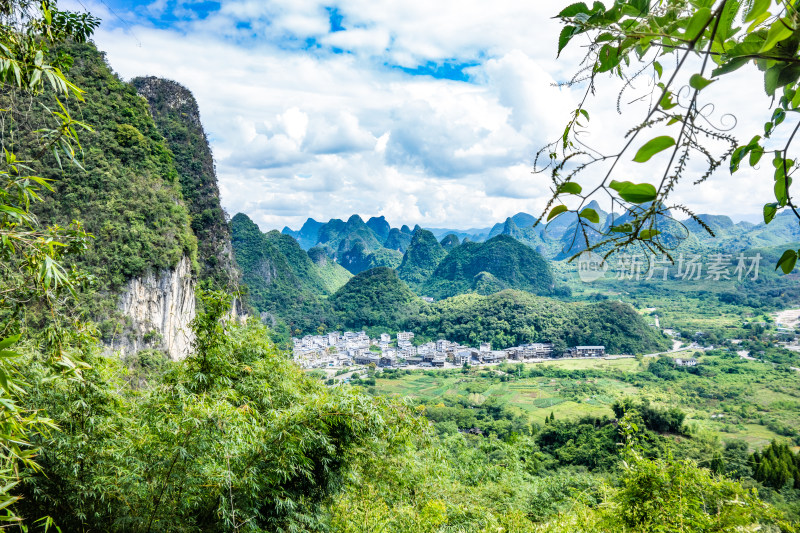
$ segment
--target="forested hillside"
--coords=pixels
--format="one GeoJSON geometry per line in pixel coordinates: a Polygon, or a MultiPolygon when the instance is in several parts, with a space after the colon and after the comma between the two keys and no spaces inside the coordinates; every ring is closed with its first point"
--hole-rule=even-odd
{"type": "Polygon", "coordinates": [[[464,295],[445,300],[424,308],[423,312],[408,323],[408,328],[430,339],[444,338],[473,345],[483,342],[491,342],[493,347],[500,349],[532,342],[553,342],[557,352],[569,346],[584,345],[604,345],[609,353],[649,353],[667,349],[670,345],[660,332],[648,326],[630,306],[616,302],[604,302],[592,304],[567,304],[548,298],[537,297],[525,292],[507,290],[490,296],[464,295]]]}
{"type": "MultiPolygon", "coordinates": [[[[190,210],[184,200],[181,179],[168,146],[149,112],[147,102],[140,97],[133,86],[121,81],[110,69],[101,53],[92,44],[72,44],[63,50],[75,59],[69,74],[75,83],[86,91],[85,101],[76,110],[83,122],[91,125],[92,131],[81,131],[81,142],[83,149],[82,170],[72,165],[65,165],[63,172],[52,155],[44,159],[37,169],[43,177],[54,180],[56,191],[36,207],[44,223],[66,225],[73,219],[80,220],[94,237],[87,252],[77,259],[78,264],[93,274],[102,289],[119,290],[127,280],[149,270],[174,267],[184,255],[197,264],[197,239],[192,231],[190,210]]],[[[19,151],[25,150],[28,136],[9,147],[19,151]]]]}
{"type": "Polygon", "coordinates": [[[429,279],[439,264],[445,257],[447,253],[431,232],[419,228],[414,234],[412,240],[403,257],[401,265],[396,269],[400,278],[410,285],[419,287],[429,279]]]}
{"type": "Polygon", "coordinates": [[[342,326],[357,330],[373,327],[383,327],[394,331],[407,323],[412,316],[418,313],[424,302],[410,291],[408,287],[400,280],[394,270],[386,267],[379,267],[358,274],[332,296],[331,302],[337,314],[337,322],[331,326],[337,327],[342,326]]]}
{"type": "Polygon", "coordinates": [[[294,239],[276,232],[262,233],[258,226],[244,214],[238,213],[231,221],[231,229],[236,260],[241,269],[249,303],[261,314],[266,322],[285,330],[288,325],[289,330],[283,333],[307,333],[315,331],[318,326],[332,322],[331,309],[325,297],[329,283],[325,281],[317,270],[316,265],[294,239]]]}
{"type": "Polygon", "coordinates": [[[167,146],[172,153],[174,165],[178,174],[182,194],[191,215],[191,228],[198,240],[198,260],[200,264],[199,276],[220,288],[237,290],[239,275],[233,256],[230,232],[221,203],[213,159],[209,144],[201,123],[199,110],[194,97],[189,90],[175,82],[153,77],[134,78],[131,83],[147,101],[159,132],[164,137],[167,146]]]}
{"type": "Polygon", "coordinates": [[[484,295],[508,288],[526,290],[536,294],[551,294],[554,288],[554,279],[547,261],[537,252],[509,236],[500,235],[482,243],[467,242],[452,250],[438,265],[431,276],[423,285],[423,292],[436,298],[443,298],[474,291],[484,295]]]}
{"type": "Polygon", "coordinates": [[[366,271],[354,277],[330,299],[336,315],[333,327],[354,330],[366,329],[375,333],[406,330],[415,332],[419,341],[445,339],[474,346],[482,342],[491,342],[496,350],[533,342],[553,342],[556,355],[561,355],[568,346],[585,345],[604,345],[609,353],[650,353],[668,349],[669,343],[659,330],[649,327],[639,314],[628,305],[617,302],[603,302],[591,304],[564,303],[550,298],[535,296],[527,292],[507,290],[487,296],[473,294],[458,296],[430,304],[415,296],[393,270],[384,267],[366,271]]]}

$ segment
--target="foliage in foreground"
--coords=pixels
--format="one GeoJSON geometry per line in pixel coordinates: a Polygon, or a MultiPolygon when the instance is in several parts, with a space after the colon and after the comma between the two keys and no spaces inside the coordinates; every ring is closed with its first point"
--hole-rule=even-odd
{"type": "Polygon", "coordinates": [[[253,324],[234,326],[222,322],[230,303],[226,298],[211,297],[204,300],[205,312],[194,321],[197,335],[196,352],[184,362],[169,365],[167,371],[142,390],[125,382],[126,371],[116,359],[94,357],[82,383],[48,383],[45,372],[32,353],[27,377],[33,385],[27,407],[46,410],[61,430],[39,436],[41,473],[30,469],[23,474],[21,512],[26,519],[51,514],[63,531],[301,531],[321,529],[324,505],[344,484],[353,462],[374,460],[377,446],[392,446],[418,431],[417,418],[402,405],[368,397],[350,388],[329,389],[309,379],[273,347],[263,327],[253,324]]]}
{"type": "MultiPolygon", "coordinates": [[[[793,145],[800,123],[787,119],[800,108],[800,71],[797,67],[800,36],[800,11],[796,3],[777,0],[660,0],[617,0],[612,3],[573,3],[556,15],[564,25],[556,46],[559,54],[570,44],[582,40],[586,50],[576,75],[567,84],[582,84],[586,92],[559,139],[541,149],[537,156],[537,171],[550,170],[554,194],[547,206],[547,222],[570,212],[578,222],[574,238],[584,243],[586,249],[600,249],[608,255],[635,243],[658,256],[675,252],[668,227],[679,223],[672,216],[676,211],[690,216],[693,223],[713,235],[714,229],[683,204],[668,205],[672,193],[681,182],[703,183],[730,158],[729,173],[734,174],[744,162],[774,178],[774,197],[763,205],[764,223],[769,224],[783,211],[797,224],[800,214],[792,194],[792,176],[798,168],[793,145]],[[605,74],[623,81],[617,102],[619,111],[623,100],[634,108],[645,101],[640,117],[616,149],[606,150],[584,142],[590,119],[589,103],[600,85],[599,78],[605,74]],[[749,141],[739,142],[725,126],[727,108],[716,114],[720,91],[741,89],[742,83],[767,94],[764,127],[748,134],[749,141]],[[625,213],[603,227],[597,227],[599,215],[589,204],[597,193],[610,198],[613,211],[625,213]],[[618,170],[629,160],[649,167],[637,173],[635,169],[618,170]],[[752,69],[748,78],[731,74],[740,69],[752,69]],[[635,175],[656,177],[644,182],[635,175]],[[591,188],[583,177],[588,168],[591,188]],[[601,180],[590,171],[599,167],[601,180]],[[778,136],[782,123],[789,131],[778,136]],[[770,157],[773,164],[758,164],[770,157]],[[650,83],[635,83],[649,77],[650,83]]],[[[776,265],[786,274],[794,270],[800,251],[786,249],[776,265]]]]}
{"type": "MultiPolygon", "coordinates": [[[[89,329],[68,306],[76,292],[88,279],[83,274],[64,267],[65,258],[86,250],[89,237],[79,222],[66,220],[65,227],[43,225],[32,209],[54,186],[32,169],[40,160],[49,155],[60,162],[75,164],[80,148],[77,131],[89,129],[87,125],[73,119],[67,109],[70,101],[82,99],[84,92],[68,80],[61,70],[70,64],[70,58],[50,53],[64,40],[86,41],[99,21],[90,15],[60,11],[50,2],[34,3],[21,0],[5,2],[0,7],[0,109],[0,145],[2,152],[0,159],[0,520],[4,527],[20,523],[20,518],[14,505],[18,500],[19,469],[38,470],[34,434],[51,430],[54,424],[43,412],[26,409],[23,402],[30,386],[21,374],[20,340],[36,336],[40,349],[38,361],[49,379],[79,380],[83,366],[80,347],[89,336],[89,329]],[[15,145],[18,131],[29,131],[32,142],[22,151],[15,145]],[[36,98],[44,94],[59,105],[41,109],[36,98]],[[19,113],[24,109],[35,109],[36,113],[19,113]]],[[[37,517],[47,523],[46,511],[37,517]]]]}
{"type": "Polygon", "coordinates": [[[690,460],[679,461],[672,458],[648,459],[631,443],[636,434],[635,425],[626,418],[620,422],[629,434],[618,475],[608,477],[571,470],[547,471],[542,469],[542,455],[530,440],[522,437],[507,442],[457,433],[441,439],[436,447],[417,448],[411,456],[388,455],[384,461],[359,471],[355,483],[337,501],[332,510],[332,530],[348,532],[382,531],[393,532],[495,531],[508,532],[594,532],[617,531],[641,532],[662,531],[795,531],[778,512],[740,484],[714,474],[690,460]]]}

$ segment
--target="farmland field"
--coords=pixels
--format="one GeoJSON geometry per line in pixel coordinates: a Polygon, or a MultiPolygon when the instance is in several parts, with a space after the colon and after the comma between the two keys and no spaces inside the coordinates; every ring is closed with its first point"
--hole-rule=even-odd
{"type": "Polygon", "coordinates": [[[648,358],[640,362],[635,359],[558,360],[529,364],[507,364],[496,367],[475,367],[468,370],[390,371],[375,373],[374,393],[407,398],[434,405],[459,401],[479,405],[490,398],[526,417],[531,423],[542,424],[551,414],[557,419],[575,419],[586,416],[613,417],[612,404],[623,397],[636,396],[663,407],[677,407],[686,413],[686,424],[692,431],[716,435],[723,439],[742,439],[754,449],[761,448],[773,440],[788,442],[796,429],[800,405],[800,373],[777,368],[770,363],[744,361],[725,353],[711,351],[700,356],[700,373],[677,372],[674,379],[660,379],[647,369],[656,360],[648,358]]]}

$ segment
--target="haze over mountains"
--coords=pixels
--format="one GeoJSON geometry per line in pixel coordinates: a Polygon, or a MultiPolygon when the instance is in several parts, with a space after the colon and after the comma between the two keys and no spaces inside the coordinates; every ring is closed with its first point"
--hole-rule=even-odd
{"type": "MultiPolygon", "coordinates": [[[[282,233],[293,236],[305,250],[318,247],[353,273],[375,266],[398,267],[419,226],[410,229],[408,225],[393,228],[383,216],[370,218],[365,223],[359,215],[352,215],[346,222],[335,218],[325,223],[309,218],[298,231],[284,226],[282,233]]],[[[729,216],[701,214],[697,217],[714,232],[713,238],[696,220],[688,219],[680,221],[662,219],[664,233],[673,235],[688,252],[706,251],[710,248],[728,253],[779,245],[786,242],[787,235],[793,240],[800,240],[800,228],[786,215],[780,216],[768,226],[744,221],[734,223],[729,216]]],[[[528,213],[520,212],[491,227],[464,230],[443,228],[424,228],[448,251],[465,241],[483,242],[500,235],[507,235],[531,247],[548,259],[562,260],[586,248],[580,236],[576,236],[577,218],[574,213],[564,213],[546,225],[542,223],[534,227],[537,216],[528,213]]],[[[607,232],[611,225],[624,222],[626,215],[607,213],[595,200],[585,206],[594,209],[599,215],[599,223],[584,222],[598,232],[590,232],[590,242],[594,243],[600,233],[607,232]]]]}

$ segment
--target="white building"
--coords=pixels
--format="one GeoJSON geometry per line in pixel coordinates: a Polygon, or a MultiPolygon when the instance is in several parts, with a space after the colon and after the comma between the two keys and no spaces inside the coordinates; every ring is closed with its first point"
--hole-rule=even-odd
{"type": "Polygon", "coordinates": [[[575,349],[575,355],[578,357],[600,357],[605,356],[605,346],[576,346],[575,349]]]}
{"type": "Polygon", "coordinates": [[[402,356],[402,357],[406,358],[413,357],[417,355],[417,349],[413,345],[409,345],[403,347],[400,352],[402,356]]]}
{"type": "Polygon", "coordinates": [[[453,361],[455,365],[462,366],[466,363],[469,364],[471,360],[471,352],[467,350],[463,350],[455,353],[453,357],[453,361]]]}
{"type": "Polygon", "coordinates": [[[403,341],[412,341],[410,340],[414,338],[414,333],[412,332],[398,332],[397,334],[397,338],[398,342],[403,341]]]}

